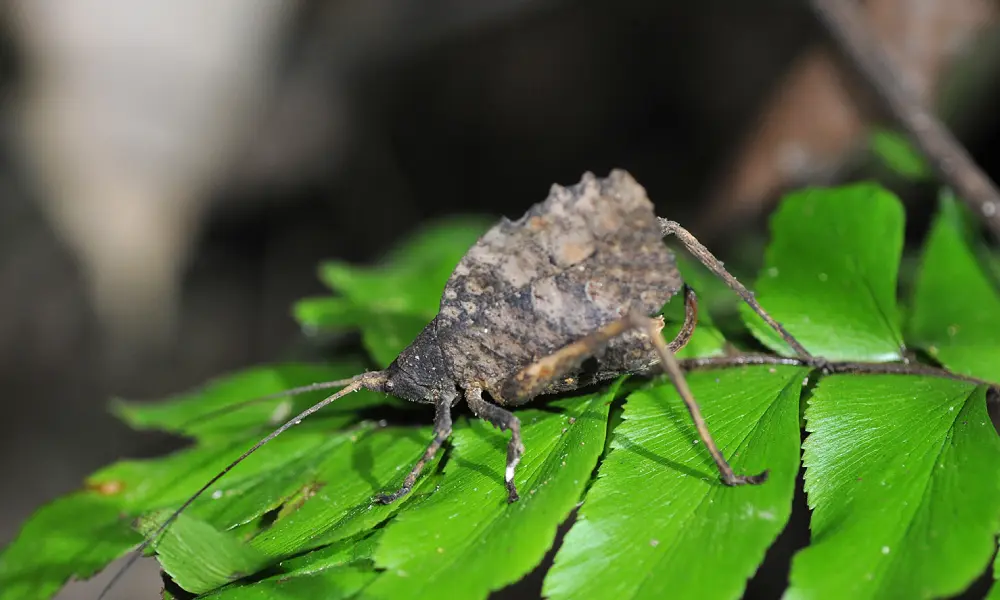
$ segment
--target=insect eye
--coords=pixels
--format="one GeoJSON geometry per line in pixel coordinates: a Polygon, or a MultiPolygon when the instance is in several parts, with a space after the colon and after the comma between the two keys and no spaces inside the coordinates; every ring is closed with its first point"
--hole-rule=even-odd
{"type": "Polygon", "coordinates": [[[384,390],[391,391],[395,386],[394,382],[390,381],[387,381],[384,386],[384,390]]]}

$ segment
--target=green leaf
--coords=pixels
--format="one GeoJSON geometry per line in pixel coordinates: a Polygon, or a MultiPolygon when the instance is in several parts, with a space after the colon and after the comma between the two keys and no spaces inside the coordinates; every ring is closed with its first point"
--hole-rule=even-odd
{"type": "Polygon", "coordinates": [[[439,489],[425,501],[398,515],[386,528],[376,554],[376,565],[387,570],[366,590],[373,597],[402,598],[486,598],[488,593],[518,580],[538,564],[553,543],[557,527],[577,503],[603,449],[609,407],[618,386],[613,386],[609,392],[553,402],[548,410],[519,410],[525,453],[516,475],[522,500],[509,506],[503,482],[503,468],[508,438],[478,419],[454,432],[453,448],[439,489]]]}
{"type": "Polygon", "coordinates": [[[364,345],[381,367],[387,366],[416,336],[437,313],[442,291],[454,268],[468,249],[487,228],[487,223],[477,219],[451,219],[427,228],[394,250],[382,265],[372,268],[359,267],[337,261],[325,262],[320,269],[320,278],[339,296],[327,298],[310,298],[297,304],[292,311],[305,330],[361,328],[364,345]]]}
{"type": "MultiPolygon", "coordinates": [[[[192,514],[211,521],[216,527],[227,528],[244,523],[261,515],[280,504],[285,497],[301,487],[324,454],[338,446],[349,442],[349,432],[331,435],[329,431],[304,429],[294,430],[273,440],[266,448],[250,456],[200,498],[189,510],[192,514]]],[[[155,460],[125,461],[106,467],[87,479],[91,487],[117,490],[115,496],[123,511],[135,515],[151,510],[178,506],[194,492],[257,441],[251,438],[238,438],[224,442],[208,443],[155,460]]]]}
{"type": "MultiPolygon", "coordinates": [[[[812,353],[833,360],[895,361],[901,358],[902,339],[895,293],[898,268],[903,242],[903,210],[896,196],[875,184],[861,183],[834,189],[811,189],[789,194],[771,221],[772,241],[767,250],[765,264],[755,286],[759,303],[812,353]]],[[[781,355],[795,355],[786,343],[744,304],[740,310],[748,327],[761,342],[781,355]]]]}
{"type": "Polygon", "coordinates": [[[92,491],[76,493],[59,499],[38,510],[25,524],[17,537],[0,555],[0,600],[29,600],[53,596],[69,578],[89,578],[141,541],[141,537],[131,529],[128,521],[121,519],[116,500],[92,491]]]}
{"type": "Polygon", "coordinates": [[[370,309],[354,304],[348,299],[336,297],[312,298],[301,301],[295,305],[294,312],[297,319],[308,333],[316,330],[361,328],[362,341],[365,348],[380,368],[388,366],[397,355],[411,343],[432,318],[434,314],[425,310],[415,313],[394,311],[383,307],[370,309]]]}
{"type": "Polygon", "coordinates": [[[322,570],[347,565],[369,562],[373,568],[374,553],[383,530],[376,530],[375,533],[368,534],[358,537],[343,540],[305,554],[280,561],[276,569],[287,575],[303,575],[315,573],[322,570]]]}
{"type": "MultiPolygon", "coordinates": [[[[387,428],[373,431],[366,429],[338,433],[331,436],[318,431],[303,434],[293,430],[250,458],[193,505],[164,535],[171,545],[156,547],[165,568],[180,585],[191,592],[207,592],[276,561],[371,529],[407,504],[407,500],[384,506],[371,502],[376,493],[398,487],[408,467],[421,456],[430,437],[430,429],[387,428]],[[241,547],[249,550],[240,554],[203,557],[201,553],[214,553],[222,535],[237,543],[217,530],[242,524],[280,506],[276,521],[241,547]],[[253,569],[237,561],[241,556],[254,558],[253,569]]],[[[246,444],[235,444],[230,448],[200,447],[156,461],[121,463],[94,477],[94,485],[120,490],[117,499],[130,513],[148,510],[148,506],[176,506],[236,453],[245,449],[246,444]]],[[[372,564],[362,568],[354,566],[321,575],[305,575],[286,588],[280,576],[257,583],[263,589],[323,590],[321,597],[338,597],[338,590],[353,590],[375,578],[372,564]]],[[[255,598],[261,592],[242,585],[239,591],[226,591],[225,598],[255,598]]],[[[153,516],[154,523],[143,522],[146,534],[169,513],[161,510],[153,516]]],[[[425,476],[408,499],[419,498],[421,489],[434,478],[425,476]]],[[[432,474],[436,462],[426,466],[432,474]]]]}
{"type": "Polygon", "coordinates": [[[346,540],[306,554],[281,561],[272,568],[276,574],[258,581],[242,582],[227,586],[201,597],[214,600],[269,600],[273,598],[315,598],[330,599],[353,598],[379,575],[374,568],[373,553],[380,534],[376,533],[363,538],[346,540]]]}
{"type": "Polygon", "coordinates": [[[910,339],[951,370],[1000,383],[1000,294],[977,260],[960,205],[951,194],[945,194],[924,249],[921,269],[918,277],[909,328],[910,339]]]}
{"type": "MultiPolygon", "coordinates": [[[[253,546],[273,558],[281,558],[339,540],[376,525],[404,505],[401,501],[388,506],[371,505],[374,494],[401,484],[401,468],[417,462],[430,438],[430,429],[389,428],[373,431],[369,425],[358,429],[334,433],[322,430],[293,429],[244,461],[192,505],[188,512],[222,529],[243,525],[280,506],[281,510],[271,527],[251,541],[253,546]]],[[[207,444],[153,461],[126,461],[100,471],[91,477],[91,486],[114,489],[122,509],[130,514],[180,505],[187,497],[249,447],[254,440],[241,440],[227,444],[207,444]]]]}
{"type": "MultiPolygon", "coordinates": [[[[304,550],[339,541],[370,529],[390,517],[414,497],[418,497],[429,478],[422,477],[408,498],[385,506],[372,501],[379,492],[397,490],[409,469],[422,455],[433,436],[430,426],[417,429],[389,428],[367,433],[325,454],[308,488],[308,493],[277,519],[275,523],[250,542],[254,547],[272,556],[279,557],[291,556],[304,550]]],[[[425,473],[433,473],[437,462],[425,465],[425,473]]]]}
{"type": "Polygon", "coordinates": [[[372,355],[379,367],[385,368],[415,339],[431,319],[416,316],[404,315],[394,315],[390,317],[383,315],[372,315],[362,326],[362,339],[365,347],[372,355]]]}
{"type": "Polygon", "coordinates": [[[795,367],[749,367],[736,370],[691,373],[689,381],[718,445],[737,472],[754,473],[770,468],[770,480],[762,486],[727,488],[719,482],[715,465],[701,444],[691,444],[698,437],[678,394],[668,383],[632,393],[625,406],[624,421],[614,432],[611,453],[601,466],[599,477],[587,497],[578,520],[567,536],[543,587],[547,598],[739,598],[748,580],[789,518],[798,464],[798,401],[806,369],[795,367]]]}
{"type": "MultiPolygon", "coordinates": [[[[255,573],[267,564],[267,557],[231,536],[217,530],[207,523],[194,518],[187,514],[181,514],[167,530],[156,540],[155,549],[162,567],[181,588],[194,593],[202,593],[255,573]]],[[[169,515],[171,511],[158,511],[140,519],[139,530],[146,537],[152,536],[160,525],[169,515]]]]}
{"type": "Polygon", "coordinates": [[[914,149],[906,137],[894,131],[882,129],[877,129],[871,133],[870,141],[873,152],[884,164],[889,170],[906,179],[916,181],[923,181],[931,178],[931,172],[922,155],[914,149]]]}
{"type": "Polygon", "coordinates": [[[441,290],[457,264],[466,252],[495,221],[478,216],[465,216],[440,219],[425,225],[393,249],[387,257],[386,263],[406,274],[417,272],[430,276],[438,283],[439,291],[435,294],[428,293],[428,302],[433,298],[435,305],[440,300],[441,290]]]}
{"type": "MultiPolygon", "coordinates": [[[[249,369],[211,381],[202,388],[165,401],[146,403],[117,401],[113,407],[120,418],[135,429],[158,429],[202,439],[266,432],[283,423],[286,419],[321,400],[335,390],[327,390],[247,404],[251,400],[303,385],[346,378],[365,372],[362,364],[345,361],[337,366],[286,364],[249,369]]],[[[385,395],[361,390],[339,400],[312,419],[313,424],[322,420],[327,428],[336,428],[356,422],[359,409],[398,401],[385,395]]]]}
{"type": "Polygon", "coordinates": [[[1000,442],[986,412],[984,388],[953,380],[899,375],[839,375],[822,379],[806,409],[807,430],[811,433],[804,444],[805,484],[812,515],[812,544],[794,557],[788,598],[930,598],[958,594],[983,571],[995,549],[994,535],[1000,526],[1000,442]]]}
{"type": "Polygon", "coordinates": [[[357,308],[351,300],[342,297],[316,296],[298,300],[292,307],[293,316],[307,334],[315,334],[325,330],[351,329],[365,318],[366,312],[363,308],[357,308]]]}
{"type": "Polygon", "coordinates": [[[283,574],[272,576],[256,582],[251,585],[228,587],[198,598],[217,600],[272,600],[276,598],[285,599],[309,599],[336,600],[354,598],[368,586],[379,575],[372,567],[362,564],[335,567],[308,574],[283,574]]]}
{"type": "Polygon", "coordinates": [[[998,552],[993,566],[995,583],[991,588],[986,600],[1000,600],[1000,552],[998,552]]]}

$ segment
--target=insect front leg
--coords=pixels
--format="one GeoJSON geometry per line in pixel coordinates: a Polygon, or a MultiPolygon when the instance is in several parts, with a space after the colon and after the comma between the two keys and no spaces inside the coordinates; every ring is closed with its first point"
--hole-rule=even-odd
{"type": "Polygon", "coordinates": [[[466,392],[465,397],[468,404],[475,415],[503,431],[510,429],[512,435],[508,447],[507,459],[505,473],[505,483],[508,493],[508,502],[513,503],[519,499],[515,483],[515,471],[525,450],[521,439],[520,420],[512,413],[502,408],[486,402],[482,396],[482,390],[477,387],[469,387],[466,392]]]}
{"type": "Polygon", "coordinates": [[[400,488],[391,494],[379,494],[375,499],[382,504],[389,504],[410,492],[426,463],[433,459],[439,449],[452,433],[451,406],[455,396],[437,399],[435,405],[434,438],[421,458],[413,467],[400,488]]]}

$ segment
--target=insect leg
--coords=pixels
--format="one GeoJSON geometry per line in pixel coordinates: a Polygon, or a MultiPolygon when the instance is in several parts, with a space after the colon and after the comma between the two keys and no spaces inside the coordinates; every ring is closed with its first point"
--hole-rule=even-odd
{"type": "Polygon", "coordinates": [[[654,347],[659,355],[664,368],[685,404],[695,425],[700,437],[714,460],[721,475],[720,479],[724,484],[732,486],[763,483],[767,477],[767,471],[757,475],[749,476],[735,474],[714,441],[698,405],[687,383],[677,359],[657,332],[653,320],[640,314],[633,313],[627,318],[634,327],[645,330],[654,347]]]}
{"type": "MultiPolygon", "coordinates": [[[[551,354],[536,361],[502,383],[498,390],[490,390],[497,402],[506,406],[517,406],[525,403],[537,396],[552,391],[551,386],[556,379],[578,367],[588,358],[599,352],[609,341],[634,328],[627,319],[619,319],[557,350],[551,354]]],[[[685,318],[680,331],[667,347],[673,352],[680,351],[690,340],[696,327],[698,311],[696,294],[689,286],[684,285],[685,303],[685,318]]],[[[657,326],[656,337],[660,336],[657,326]]]]}
{"type": "MultiPolygon", "coordinates": [[[[525,403],[537,396],[545,393],[555,380],[583,364],[585,360],[597,353],[613,339],[632,329],[632,325],[628,318],[621,318],[606,325],[583,337],[562,347],[548,355],[527,366],[500,384],[498,390],[490,390],[497,402],[505,406],[517,406],[525,403]]],[[[661,337],[657,330],[656,337],[661,337]]]]}
{"type": "Polygon", "coordinates": [[[473,386],[466,390],[466,401],[475,415],[503,431],[510,429],[512,435],[509,443],[505,473],[505,484],[508,491],[508,502],[513,503],[519,499],[515,483],[515,471],[525,449],[521,440],[519,419],[510,412],[500,407],[488,403],[482,397],[482,390],[473,386]]]}
{"type": "Polygon", "coordinates": [[[800,358],[811,358],[810,354],[783,326],[772,318],[757,301],[752,293],[724,268],[723,263],[719,260],[689,232],[677,223],[663,218],[658,218],[663,236],[673,235],[682,243],[689,253],[694,256],[732,289],[774,330],[783,338],[800,358]]]}
{"type": "Polygon", "coordinates": [[[400,488],[391,494],[379,494],[375,499],[382,504],[388,504],[398,499],[411,491],[419,475],[426,463],[433,459],[437,452],[452,432],[452,420],[450,411],[454,396],[438,399],[435,404],[434,438],[421,458],[413,467],[400,488]]]}
{"type": "Polygon", "coordinates": [[[668,347],[672,353],[678,352],[685,347],[690,340],[696,327],[698,312],[697,297],[693,289],[685,284],[683,289],[685,302],[685,318],[682,326],[674,340],[669,343],[668,347]]]}
{"type": "Polygon", "coordinates": [[[613,338],[631,330],[637,329],[646,333],[658,355],[664,368],[688,409],[701,439],[716,463],[723,483],[730,486],[761,483],[766,479],[766,472],[753,476],[736,475],[716,445],[674,354],[659,333],[655,320],[637,313],[632,313],[595,331],[524,368],[501,385],[497,401],[505,405],[515,405],[523,403],[544,390],[554,380],[579,365],[613,338]]]}

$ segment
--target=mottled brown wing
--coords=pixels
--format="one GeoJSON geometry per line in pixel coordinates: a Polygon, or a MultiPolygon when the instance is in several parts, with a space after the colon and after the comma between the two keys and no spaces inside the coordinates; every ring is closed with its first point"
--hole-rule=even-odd
{"type": "Polygon", "coordinates": [[[519,221],[503,220],[488,231],[462,259],[445,288],[436,324],[437,340],[459,382],[480,384],[488,389],[527,364],[611,322],[633,309],[653,315],[680,289],[682,283],[671,252],[664,246],[653,206],[642,187],[627,173],[618,169],[602,180],[586,173],[580,183],[569,188],[554,185],[547,199],[531,208],[519,221]]]}

